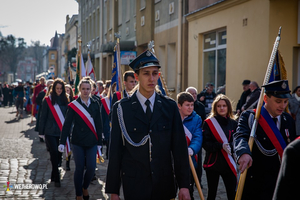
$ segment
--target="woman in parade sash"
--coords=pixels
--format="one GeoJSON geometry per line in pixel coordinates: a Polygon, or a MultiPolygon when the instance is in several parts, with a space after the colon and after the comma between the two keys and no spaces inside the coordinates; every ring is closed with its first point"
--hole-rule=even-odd
{"type": "Polygon", "coordinates": [[[226,189],[228,199],[230,200],[235,198],[235,192],[237,180],[236,164],[232,156],[233,150],[232,152],[233,133],[236,131],[237,123],[234,119],[235,119],[232,112],[232,106],[230,101],[227,96],[220,94],[215,99],[212,104],[212,110],[208,118],[204,121],[203,128],[203,147],[206,152],[205,160],[203,166],[206,171],[207,180],[208,184],[208,200],[215,199],[220,175],[224,182],[226,189]]]}
{"type": "Polygon", "coordinates": [[[65,115],[67,110],[68,100],[65,90],[65,88],[63,80],[58,78],[54,81],[53,85],[52,90],[49,90],[50,94],[44,98],[42,105],[42,112],[40,117],[39,128],[39,135],[45,135],[46,144],[49,150],[51,160],[52,168],[51,181],[54,182],[56,187],[60,187],[60,179],[58,167],[59,161],[61,160],[62,154],[58,151],[59,141],[61,130],[62,124],[61,120],[65,115]]]}
{"type": "Polygon", "coordinates": [[[80,93],[78,98],[69,104],[68,109],[62,131],[60,140],[59,151],[63,152],[67,137],[69,137],[72,124],[74,124],[71,141],[72,145],[72,150],[75,163],[74,182],[76,193],[76,198],[79,199],[89,199],[89,197],[87,189],[93,177],[95,171],[96,163],[96,158],[97,148],[100,153],[102,142],[102,124],[99,104],[95,100],[91,98],[91,91],[92,87],[89,80],[82,79],[79,84],[78,87],[80,93]],[[85,165],[87,167],[84,174],[84,169],[85,165]]]}

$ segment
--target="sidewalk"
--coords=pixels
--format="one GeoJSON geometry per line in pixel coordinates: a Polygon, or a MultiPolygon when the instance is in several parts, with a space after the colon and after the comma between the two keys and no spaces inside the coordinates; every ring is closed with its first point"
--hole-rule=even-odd
{"type": "MultiPolygon", "coordinates": [[[[0,180],[0,199],[42,199],[49,200],[53,199],[58,200],[75,199],[75,192],[73,180],[73,175],[75,167],[72,157],[70,164],[71,171],[65,171],[65,159],[63,160],[62,167],[60,167],[61,175],[61,188],[54,187],[54,183],[50,183],[51,173],[52,168],[49,154],[46,149],[45,143],[39,141],[38,133],[34,131],[35,123],[35,118],[32,124],[31,121],[31,117],[24,114],[24,119],[17,120],[15,119],[16,109],[11,107],[1,107],[0,110],[0,180]],[[15,184],[47,184],[47,189],[15,189],[15,184]],[[7,191],[7,182],[9,182],[10,191],[7,191]]],[[[109,198],[104,192],[106,177],[106,171],[108,162],[106,159],[105,162],[101,164],[97,164],[97,168],[96,172],[97,180],[93,181],[88,189],[91,200],[98,199],[105,200],[109,198]]],[[[220,178],[219,188],[216,200],[227,199],[224,185],[220,178]]],[[[207,195],[207,187],[205,171],[202,177],[203,191],[205,198],[207,195]]],[[[194,194],[195,199],[200,199],[196,187],[194,194]]],[[[106,150],[104,146],[104,153],[106,150]]]]}

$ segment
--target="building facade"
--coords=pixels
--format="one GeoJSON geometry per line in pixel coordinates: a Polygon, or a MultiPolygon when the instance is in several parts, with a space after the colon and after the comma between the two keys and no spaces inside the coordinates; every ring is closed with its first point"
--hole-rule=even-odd
{"type": "Polygon", "coordinates": [[[210,82],[214,83],[215,88],[226,85],[226,93],[236,104],[242,92],[242,88],[241,84],[244,79],[249,79],[255,81],[261,86],[263,81],[275,40],[280,26],[282,26],[281,40],[279,48],[284,60],[291,89],[299,85],[299,62],[300,58],[299,49],[299,0],[293,0],[289,1],[271,0],[209,0],[203,1],[189,0],[189,12],[186,16],[188,23],[188,75],[187,79],[188,85],[193,85],[199,89],[203,89],[206,83],[210,82]]]}
{"type": "Polygon", "coordinates": [[[17,74],[16,78],[20,79],[24,82],[27,81],[31,81],[31,82],[35,80],[35,76],[37,72],[36,64],[37,64],[35,59],[31,57],[25,57],[24,59],[19,61],[17,67],[17,74]]]}

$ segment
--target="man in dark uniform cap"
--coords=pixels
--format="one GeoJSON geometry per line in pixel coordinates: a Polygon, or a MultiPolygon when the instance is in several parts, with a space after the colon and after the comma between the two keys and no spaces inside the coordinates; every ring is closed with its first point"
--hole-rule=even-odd
{"type": "Polygon", "coordinates": [[[176,197],[176,190],[174,172],[179,189],[178,198],[182,200],[190,199],[188,187],[189,187],[189,169],[187,145],[180,115],[175,101],[155,91],[158,79],[160,75],[159,71],[160,65],[156,57],[149,51],[145,51],[128,65],[135,71],[136,80],[139,81],[139,87],[135,93],[129,98],[125,98],[119,101],[113,106],[112,117],[112,125],[109,163],[107,172],[106,193],[111,194],[111,200],[119,199],[119,193],[121,182],[123,187],[124,198],[131,200],[168,200],[176,197]]]}
{"type": "Polygon", "coordinates": [[[246,178],[242,199],[268,200],[272,198],[274,191],[284,148],[294,139],[296,134],[294,121],[290,115],[284,112],[287,105],[290,92],[287,80],[282,80],[278,81],[274,81],[263,86],[265,89],[264,102],[266,103],[262,106],[253,146],[251,153],[248,144],[248,142],[255,113],[254,109],[243,112],[239,120],[237,131],[234,135],[234,146],[238,164],[242,174],[246,168],[249,167],[246,178]]]}

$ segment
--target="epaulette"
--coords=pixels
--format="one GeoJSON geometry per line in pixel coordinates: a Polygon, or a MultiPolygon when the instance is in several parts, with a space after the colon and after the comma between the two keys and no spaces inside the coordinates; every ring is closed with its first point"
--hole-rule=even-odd
{"type": "Polygon", "coordinates": [[[174,99],[166,95],[160,94],[162,93],[157,93],[157,95],[158,95],[162,98],[164,98],[168,100],[176,102],[174,99]]]}

